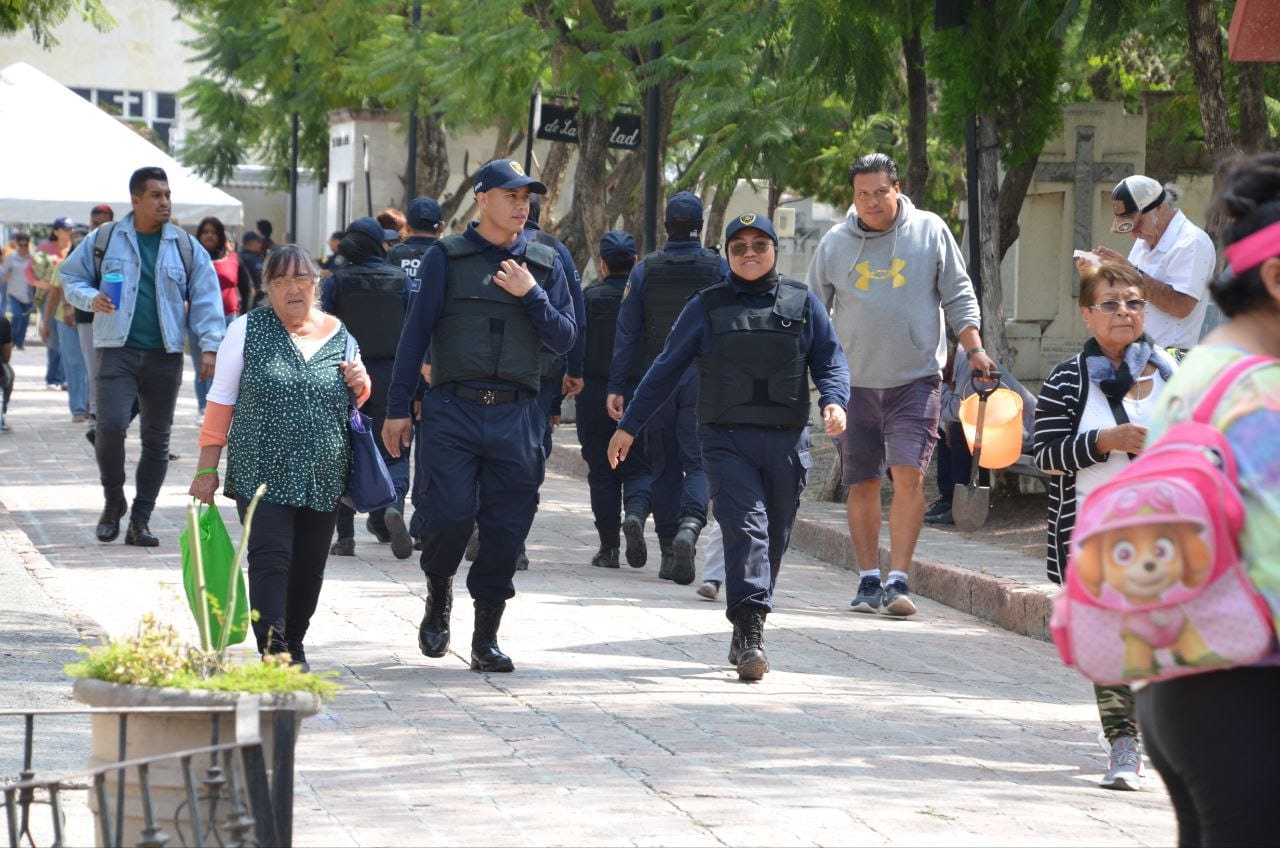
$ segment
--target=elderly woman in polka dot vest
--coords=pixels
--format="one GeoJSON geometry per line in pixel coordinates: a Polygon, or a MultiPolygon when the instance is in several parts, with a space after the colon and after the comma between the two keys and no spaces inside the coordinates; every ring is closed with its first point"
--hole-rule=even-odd
{"type": "Polygon", "coordinates": [[[319,310],[317,302],[318,269],[307,252],[296,245],[283,245],[269,253],[262,274],[269,302],[234,320],[221,345],[200,438],[200,460],[189,494],[210,505],[219,486],[218,469],[224,447],[227,453],[225,494],[235,500],[242,522],[250,499],[261,483],[268,487],[255,513],[248,549],[249,602],[259,615],[253,626],[260,654],[289,654],[293,663],[307,668],[304,640],[319,597],[338,501],[346,487],[350,453],[347,411],[351,392],[361,404],[371,393],[371,383],[357,352],[352,362],[343,359],[349,333],[340,320],[319,310]]]}

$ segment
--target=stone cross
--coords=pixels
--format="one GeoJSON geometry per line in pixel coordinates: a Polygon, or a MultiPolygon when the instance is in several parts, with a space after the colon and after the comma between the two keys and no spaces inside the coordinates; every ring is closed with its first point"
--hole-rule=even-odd
{"type": "Polygon", "coordinates": [[[1074,183],[1073,248],[1083,250],[1090,250],[1095,243],[1093,239],[1094,184],[1105,183],[1112,187],[1121,180],[1135,173],[1135,166],[1130,163],[1094,163],[1094,144],[1095,128],[1091,126],[1078,126],[1076,134],[1076,154],[1074,162],[1051,163],[1039,163],[1035,169],[1034,178],[1040,182],[1074,183]]]}

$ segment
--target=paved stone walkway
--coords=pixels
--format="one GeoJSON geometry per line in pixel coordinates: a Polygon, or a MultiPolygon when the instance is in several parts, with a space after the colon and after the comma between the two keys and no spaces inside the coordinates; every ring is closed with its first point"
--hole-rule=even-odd
{"type": "MultiPolygon", "coordinates": [[[[314,668],[337,670],[345,691],[305,726],[299,747],[295,839],[299,845],[472,844],[550,845],[1167,844],[1174,840],[1173,816],[1157,779],[1142,793],[1108,793],[1093,785],[1106,762],[1095,741],[1097,721],[1087,683],[1061,666],[1051,645],[1014,634],[926,599],[917,618],[904,621],[847,612],[850,573],[800,554],[788,555],[765,638],[774,670],[758,685],[742,685],[725,662],[729,627],[721,607],[656,578],[655,569],[604,571],[586,566],[595,542],[585,491],[576,478],[550,473],[529,545],[532,568],[518,577],[519,596],[508,606],[501,642],[517,664],[516,674],[483,676],[466,670],[471,610],[463,597],[454,608],[454,652],[439,661],[420,656],[415,639],[425,586],[415,560],[399,561],[359,529],[356,558],[332,558],[307,649],[314,668]]],[[[0,437],[0,578],[21,588],[0,605],[0,707],[66,703],[56,672],[76,637],[128,632],[147,609],[192,631],[181,597],[177,536],[195,453],[194,400],[184,386],[174,447],[179,452],[152,526],[163,544],[153,551],[96,543],[91,531],[101,504],[88,445],[66,412],[64,394],[43,391],[39,348],[16,355],[20,384],[9,420],[14,430],[0,437]],[[50,634],[49,658],[22,638],[27,630],[50,634]]],[[[71,732],[60,736],[50,762],[75,761],[84,739],[71,732]]],[[[4,735],[6,772],[13,754],[4,735]]]]}

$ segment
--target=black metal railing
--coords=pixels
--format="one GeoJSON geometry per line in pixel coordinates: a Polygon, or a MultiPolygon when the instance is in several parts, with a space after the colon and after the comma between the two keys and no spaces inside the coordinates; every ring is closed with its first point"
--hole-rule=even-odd
{"type": "Polygon", "coordinates": [[[235,704],[205,707],[136,707],[36,710],[0,710],[0,719],[21,717],[24,721],[23,764],[17,778],[0,781],[5,807],[7,841],[10,848],[38,848],[34,825],[39,817],[38,808],[46,806],[52,847],[66,845],[64,796],[72,792],[91,792],[95,803],[95,835],[102,846],[125,846],[129,778],[134,780],[143,823],[133,843],[141,848],[164,848],[175,836],[182,846],[291,846],[294,756],[299,718],[294,710],[262,708],[258,696],[244,696],[235,704]],[[118,715],[118,752],[116,760],[88,771],[53,777],[38,777],[34,765],[36,717],[118,715]],[[130,716],[210,714],[210,734],[208,746],[127,759],[130,716]],[[180,780],[180,800],[169,814],[158,802],[152,779],[155,766],[176,762],[180,780]],[[260,733],[262,713],[270,713],[273,740],[270,774],[260,733]],[[222,724],[228,714],[234,715],[234,740],[224,742],[222,724]]]}

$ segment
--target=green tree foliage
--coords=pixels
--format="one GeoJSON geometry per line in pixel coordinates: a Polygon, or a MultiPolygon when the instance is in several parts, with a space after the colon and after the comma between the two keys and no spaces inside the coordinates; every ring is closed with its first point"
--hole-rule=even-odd
{"type": "Polygon", "coordinates": [[[26,28],[35,41],[47,50],[57,46],[58,41],[52,32],[74,12],[101,32],[115,26],[115,21],[100,0],[0,0],[0,34],[14,34],[26,28]]]}
{"type": "Polygon", "coordinates": [[[387,10],[339,0],[293,0],[279,4],[237,0],[174,0],[180,11],[189,16],[196,35],[197,60],[204,63],[203,75],[193,80],[184,91],[184,104],[196,114],[201,130],[188,134],[180,157],[205,176],[220,182],[228,177],[235,165],[253,156],[270,165],[276,185],[285,185],[290,154],[290,115],[296,112],[300,119],[299,163],[323,176],[327,170],[329,136],[326,115],[332,109],[378,106],[344,74],[344,59],[374,33],[387,10]]]}

